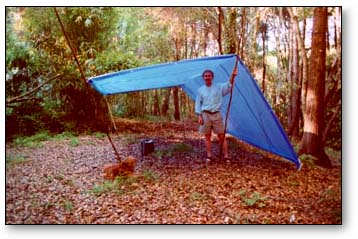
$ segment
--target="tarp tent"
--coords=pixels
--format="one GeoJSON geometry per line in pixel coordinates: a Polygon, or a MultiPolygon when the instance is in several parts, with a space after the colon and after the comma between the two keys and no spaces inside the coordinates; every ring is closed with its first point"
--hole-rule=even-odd
{"type": "MultiPolygon", "coordinates": [[[[201,74],[206,69],[211,69],[214,73],[214,83],[223,82],[227,82],[237,62],[238,68],[238,74],[236,77],[233,92],[233,98],[228,118],[227,127],[227,132],[232,135],[250,144],[283,157],[294,163],[299,168],[301,164],[283,129],[270,106],[264,97],[252,76],[240,59],[236,61],[237,56],[233,54],[179,61],[136,68],[98,76],[90,78],[88,81],[97,91],[104,95],[108,95],[128,92],[170,87],[179,86],[195,101],[197,89],[204,84],[201,74]]],[[[225,96],[221,114],[225,116],[226,114],[229,97],[225,96]]]]}

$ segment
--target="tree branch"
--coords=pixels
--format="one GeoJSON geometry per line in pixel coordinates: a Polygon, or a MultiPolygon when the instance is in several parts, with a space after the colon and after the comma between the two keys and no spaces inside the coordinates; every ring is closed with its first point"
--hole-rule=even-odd
{"type": "Polygon", "coordinates": [[[53,77],[47,80],[43,83],[27,92],[19,96],[14,97],[7,99],[6,100],[6,105],[14,103],[16,103],[29,100],[34,100],[35,97],[29,98],[25,98],[25,96],[27,96],[37,92],[41,87],[62,75],[60,74],[58,74],[53,77]]]}

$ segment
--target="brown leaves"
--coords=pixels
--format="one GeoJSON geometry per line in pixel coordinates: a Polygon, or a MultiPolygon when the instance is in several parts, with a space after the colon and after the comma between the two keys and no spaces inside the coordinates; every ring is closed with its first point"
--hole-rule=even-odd
{"type": "MultiPolygon", "coordinates": [[[[41,148],[15,148],[7,146],[6,155],[21,155],[30,161],[25,164],[14,165],[6,171],[6,224],[24,223],[55,224],[61,223],[96,224],[162,223],[169,224],[227,224],[234,223],[247,224],[284,224],[288,223],[309,224],[333,224],[341,222],[341,182],[340,167],[325,169],[314,167],[303,167],[301,171],[296,171],[295,167],[286,161],[267,158],[253,151],[246,145],[231,139],[229,145],[232,162],[228,164],[215,160],[210,165],[204,162],[205,156],[204,143],[196,131],[186,132],[184,139],[176,126],[174,131],[157,129],[144,137],[155,138],[156,153],[141,159],[140,152],[140,135],[135,135],[137,140],[129,144],[126,140],[114,137],[115,144],[124,157],[132,155],[138,159],[135,175],[130,179],[119,179],[113,182],[104,180],[102,176],[102,165],[116,161],[111,148],[106,139],[99,139],[94,136],[80,136],[81,145],[74,147],[60,141],[46,141],[41,148]],[[192,146],[187,150],[181,150],[183,144],[192,146]]],[[[217,140],[213,139],[214,155],[218,155],[217,140]]]]}

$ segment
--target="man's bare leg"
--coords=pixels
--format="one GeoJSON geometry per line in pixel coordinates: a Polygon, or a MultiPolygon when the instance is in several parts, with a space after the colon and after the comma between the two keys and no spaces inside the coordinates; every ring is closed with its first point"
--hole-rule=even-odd
{"type": "Polygon", "coordinates": [[[228,148],[226,138],[224,134],[218,134],[219,141],[220,147],[222,144],[223,149],[221,150],[223,150],[224,158],[228,158],[228,148]]]}
{"type": "Polygon", "coordinates": [[[205,143],[207,155],[207,157],[211,157],[210,158],[212,157],[211,148],[211,133],[207,133],[209,134],[205,134],[205,143]]]}

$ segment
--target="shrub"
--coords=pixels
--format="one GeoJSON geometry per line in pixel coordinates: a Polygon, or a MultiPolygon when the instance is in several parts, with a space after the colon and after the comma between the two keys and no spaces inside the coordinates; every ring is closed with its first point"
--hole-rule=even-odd
{"type": "Polygon", "coordinates": [[[41,142],[49,140],[51,138],[48,132],[49,131],[44,131],[37,133],[34,135],[27,137],[19,137],[14,140],[14,143],[17,145],[28,147],[38,147],[42,145],[41,142]]]}

